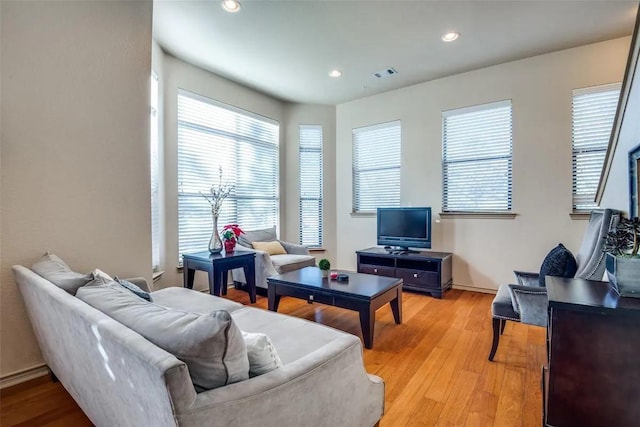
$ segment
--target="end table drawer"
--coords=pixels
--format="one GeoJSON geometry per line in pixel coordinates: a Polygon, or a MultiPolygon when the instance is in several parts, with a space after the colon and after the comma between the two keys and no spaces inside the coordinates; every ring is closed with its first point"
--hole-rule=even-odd
{"type": "Polygon", "coordinates": [[[358,267],[358,272],[361,273],[371,274],[391,277],[395,277],[395,268],[393,267],[376,265],[368,264],[360,264],[358,267]]]}
{"type": "Polygon", "coordinates": [[[409,269],[405,269],[397,268],[396,273],[397,277],[402,278],[405,283],[409,284],[413,284],[418,286],[433,287],[439,287],[438,274],[430,271],[419,270],[409,269]]]}

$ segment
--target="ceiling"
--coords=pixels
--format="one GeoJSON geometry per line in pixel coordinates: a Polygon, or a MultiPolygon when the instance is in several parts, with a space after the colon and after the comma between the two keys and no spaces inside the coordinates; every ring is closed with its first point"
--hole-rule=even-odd
{"type": "Polygon", "coordinates": [[[288,102],[332,105],[442,77],[509,61],[631,34],[638,1],[521,1],[393,1],[282,1],[240,0],[243,8],[237,14],[223,11],[219,0],[181,1],[154,0],[153,36],[165,51],[185,61],[251,88],[288,102]],[[461,35],[457,41],[445,43],[439,38],[448,31],[458,31],[461,35]],[[398,74],[377,80],[372,73],[394,67],[398,74]],[[332,68],[342,70],[342,77],[335,79],[327,75],[332,68]]]}

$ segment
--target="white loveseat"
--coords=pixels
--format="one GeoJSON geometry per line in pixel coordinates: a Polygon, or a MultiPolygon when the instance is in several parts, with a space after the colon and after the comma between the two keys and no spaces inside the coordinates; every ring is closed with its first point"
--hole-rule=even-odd
{"type": "MultiPolygon", "coordinates": [[[[236,251],[251,251],[256,253],[255,266],[255,281],[258,288],[267,289],[267,278],[276,275],[303,268],[309,266],[315,266],[315,257],[311,256],[308,249],[304,246],[283,241],[277,239],[276,226],[270,228],[259,230],[247,231],[239,236],[236,251]],[[261,250],[257,250],[252,247],[252,242],[272,242],[277,240],[287,252],[286,254],[273,255],[261,250]]],[[[232,272],[234,282],[242,284],[246,284],[243,269],[237,269],[232,272]]]]}
{"type": "Polygon", "coordinates": [[[308,321],[240,304],[188,289],[174,287],[152,292],[154,304],[165,305],[174,309],[203,313],[221,309],[227,310],[240,329],[249,332],[262,332],[270,337],[283,364],[281,368],[249,379],[198,393],[192,383],[186,364],[140,335],[23,266],[13,266],[13,273],[23,297],[29,317],[46,363],[89,418],[96,426],[304,426],[371,426],[377,423],[384,411],[384,383],[380,378],[366,373],[363,365],[361,340],[352,335],[308,321]]]}

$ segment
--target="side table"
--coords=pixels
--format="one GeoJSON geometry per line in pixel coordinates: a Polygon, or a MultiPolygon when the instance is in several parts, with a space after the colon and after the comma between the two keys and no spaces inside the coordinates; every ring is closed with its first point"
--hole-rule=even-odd
{"type": "Polygon", "coordinates": [[[246,251],[223,252],[216,254],[212,254],[207,251],[195,253],[183,254],[183,286],[192,290],[194,282],[195,270],[208,271],[209,289],[210,295],[220,296],[223,288],[225,295],[227,288],[227,279],[228,271],[237,268],[243,268],[249,293],[251,303],[256,303],[255,266],[255,253],[246,251]]]}

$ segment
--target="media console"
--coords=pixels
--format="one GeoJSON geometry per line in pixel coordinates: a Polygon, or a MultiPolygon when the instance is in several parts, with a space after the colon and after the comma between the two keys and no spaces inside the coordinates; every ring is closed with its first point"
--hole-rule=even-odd
{"type": "Polygon", "coordinates": [[[403,279],[403,289],[406,289],[428,293],[437,298],[442,298],[444,291],[452,287],[452,260],[453,254],[440,252],[422,251],[415,253],[391,253],[386,249],[379,247],[374,247],[357,251],[357,272],[399,278],[403,279]]]}

